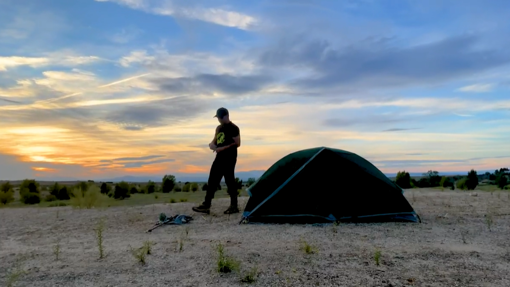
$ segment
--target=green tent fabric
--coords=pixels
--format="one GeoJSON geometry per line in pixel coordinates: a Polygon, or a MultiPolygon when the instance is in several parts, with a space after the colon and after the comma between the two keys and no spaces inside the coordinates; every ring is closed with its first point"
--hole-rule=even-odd
{"type": "Polygon", "coordinates": [[[248,190],[250,197],[243,214],[243,221],[252,222],[291,223],[324,223],[338,221],[372,222],[377,221],[397,221],[420,222],[419,218],[409,203],[403,195],[403,190],[386,177],[381,171],[368,161],[356,154],[343,150],[325,147],[317,147],[294,152],[284,157],[271,166],[248,190]]]}

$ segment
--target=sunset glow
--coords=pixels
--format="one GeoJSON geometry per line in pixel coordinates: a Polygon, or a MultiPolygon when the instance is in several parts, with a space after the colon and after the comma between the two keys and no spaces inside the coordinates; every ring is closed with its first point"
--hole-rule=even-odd
{"type": "Polygon", "coordinates": [[[46,5],[39,1],[0,3],[0,40],[3,48],[0,58],[0,178],[58,177],[79,179],[192,173],[207,174],[215,155],[207,148],[218,122],[213,116],[218,107],[227,107],[231,113],[231,120],[240,127],[242,140],[236,171],[265,170],[287,153],[318,146],[327,146],[357,153],[388,174],[399,171],[424,172],[431,169],[442,172],[495,169],[510,166],[510,53],[506,47],[507,26],[490,24],[506,20],[504,14],[480,4],[479,11],[484,11],[475,24],[462,17],[464,8],[438,10],[432,3],[408,3],[402,7],[403,14],[393,15],[393,10],[369,1],[346,5],[343,0],[302,5],[284,2],[280,6],[265,2],[230,2],[228,18],[213,14],[218,3],[200,2],[204,9],[182,2],[172,4],[190,12],[182,15],[161,14],[170,4],[139,0],[91,1],[86,4],[46,5]],[[31,19],[37,15],[38,25],[26,25],[14,19],[31,19]],[[423,20],[410,25],[404,14],[423,20]],[[456,19],[455,25],[444,19],[456,19]],[[394,16],[389,23],[388,13],[394,16]]]}

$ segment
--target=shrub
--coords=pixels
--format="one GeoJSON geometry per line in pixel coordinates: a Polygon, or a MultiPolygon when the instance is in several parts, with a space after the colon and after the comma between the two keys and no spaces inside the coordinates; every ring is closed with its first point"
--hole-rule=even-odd
{"type": "Polygon", "coordinates": [[[48,202],[56,201],[57,199],[57,197],[55,195],[49,194],[45,197],[45,201],[48,202]]]}
{"type": "Polygon", "coordinates": [[[421,188],[430,187],[430,184],[428,179],[426,178],[419,178],[421,179],[417,182],[417,186],[421,188]]]}
{"type": "Polygon", "coordinates": [[[113,198],[122,200],[130,197],[129,186],[128,182],[122,181],[118,183],[115,186],[113,194],[113,198]]]}
{"type": "Polygon", "coordinates": [[[301,247],[300,249],[304,251],[307,254],[311,254],[318,253],[318,249],[316,247],[309,244],[304,240],[302,240],[301,243],[301,247]]]}
{"type": "Polygon", "coordinates": [[[163,177],[162,184],[162,191],[163,193],[167,193],[171,192],[174,188],[176,184],[176,181],[175,176],[171,175],[166,175],[163,177]]]}
{"type": "Polygon", "coordinates": [[[224,254],[224,247],[220,242],[216,247],[216,251],[218,252],[217,265],[217,270],[218,272],[227,273],[234,271],[238,271],[239,270],[240,262],[231,257],[224,254]]]}
{"type": "Polygon", "coordinates": [[[208,187],[208,185],[206,182],[202,187],[202,191],[207,191],[208,187]]]}
{"type": "Polygon", "coordinates": [[[91,209],[89,208],[98,207],[104,205],[105,200],[107,199],[105,195],[100,193],[100,189],[96,186],[91,186],[88,191],[84,194],[81,189],[74,189],[73,192],[74,196],[69,203],[74,207],[83,208],[91,209]]]}
{"type": "Polygon", "coordinates": [[[192,183],[191,186],[191,190],[194,192],[196,192],[198,189],[199,188],[197,183],[192,183]]]}
{"type": "Polygon", "coordinates": [[[241,282],[251,284],[249,283],[254,283],[256,280],[257,274],[258,276],[258,271],[257,267],[253,267],[248,273],[241,278],[241,282]]]}
{"type": "Polygon", "coordinates": [[[456,184],[457,189],[466,190],[468,189],[466,183],[468,179],[467,178],[463,178],[459,180],[458,180],[456,184]]]}
{"type": "Polygon", "coordinates": [[[0,186],[0,192],[8,193],[6,192],[11,191],[12,191],[14,187],[9,183],[11,182],[6,182],[1,185],[0,186]]]}
{"type": "Polygon", "coordinates": [[[9,203],[14,201],[14,194],[11,188],[10,190],[9,190],[5,192],[0,190],[0,204],[5,205],[9,203]]]}
{"type": "Polygon", "coordinates": [[[150,194],[155,192],[156,188],[156,186],[154,182],[150,181],[149,181],[146,187],[146,193],[150,194]]]}
{"type": "Polygon", "coordinates": [[[504,174],[503,173],[499,173],[496,178],[495,181],[496,185],[503,190],[508,183],[508,177],[504,174]]]}
{"type": "Polygon", "coordinates": [[[404,189],[412,188],[411,187],[411,178],[409,173],[404,171],[400,172],[400,170],[397,174],[396,179],[396,184],[400,187],[404,189]]]}
{"type": "Polygon", "coordinates": [[[39,193],[35,193],[28,192],[21,194],[21,201],[25,204],[37,204],[41,202],[41,197],[39,193]]]}
{"type": "Polygon", "coordinates": [[[111,189],[110,185],[107,184],[103,182],[101,185],[100,190],[101,194],[108,194],[111,190],[111,189]]]}
{"type": "Polygon", "coordinates": [[[184,198],[179,200],[181,201],[179,202],[186,202],[189,200],[184,198]]]}
{"type": "Polygon", "coordinates": [[[76,187],[77,188],[81,190],[83,194],[88,191],[89,187],[89,184],[86,182],[81,182],[77,184],[76,187]]]}
{"type": "Polygon", "coordinates": [[[479,182],[478,176],[476,171],[472,169],[468,174],[466,184],[468,190],[474,190],[478,184],[479,182]]]}
{"type": "Polygon", "coordinates": [[[138,190],[136,186],[132,186],[130,190],[131,195],[132,194],[134,194],[138,193],[138,190]]]}
{"type": "Polygon", "coordinates": [[[183,192],[189,192],[191,189],[191,185],[188,181],[188,183],[185,183],[182,189],[183,192]]]}
{"type": "Polygon", "coordinates": [[[176,200],[172,198],[168,201],[171,203],[176,203],[176,200]]]}
{"type": "Polygon", "coordinates": [[[68,186],[62,186],[58,192],[56,196],[57,199],[62,200],[69,200],[70,198],[70,193],[67,187],[68,186]]]}
{"type": "Polygon", "coordinates": [[[181,186],[180,185],[176,185],[174,189],[175,192],[181,192],[182,190],[181,186]]]}

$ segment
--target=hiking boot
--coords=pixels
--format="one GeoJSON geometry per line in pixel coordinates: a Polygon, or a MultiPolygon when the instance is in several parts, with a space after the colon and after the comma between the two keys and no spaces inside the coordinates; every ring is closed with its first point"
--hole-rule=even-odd
{"type": "Polygon", "coordinates": [[[239,210],[237,206],[230,206],[225,212],[224,210],[224,214],[228,214],[239,213],[239,210]]]}
{"type": "Polygon", "coordinates": [[[210,214],[210,206],[207,206],[203,204],[201,204],[201,205],[197,207],[193,207],[192,209],[193,211],[203,213],[210,214]]]}

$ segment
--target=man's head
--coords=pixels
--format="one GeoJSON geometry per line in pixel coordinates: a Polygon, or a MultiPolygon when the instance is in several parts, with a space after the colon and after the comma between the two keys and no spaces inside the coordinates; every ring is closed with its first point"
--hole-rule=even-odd
{"type": "Polygon", "coordinates": [[[227,109],[222,107],[218,109],[215,116],[213,117],[217,117],[220,124],[228,123],[230,122],[229,117],[229,113],[227,109]]]}

